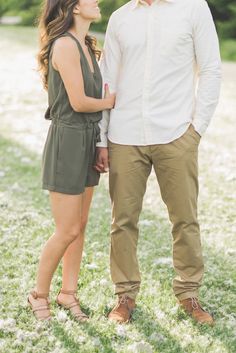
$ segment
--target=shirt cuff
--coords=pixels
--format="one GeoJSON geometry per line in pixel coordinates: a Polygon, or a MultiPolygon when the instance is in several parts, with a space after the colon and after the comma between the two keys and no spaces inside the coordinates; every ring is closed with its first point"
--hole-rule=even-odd
{"type": "Polygon", "coordinates": [[[100,138],[101,136],[101,141],[96,143],[96,147],[108,147],[108,142],[107,135],[101,133],[100,138]]]}

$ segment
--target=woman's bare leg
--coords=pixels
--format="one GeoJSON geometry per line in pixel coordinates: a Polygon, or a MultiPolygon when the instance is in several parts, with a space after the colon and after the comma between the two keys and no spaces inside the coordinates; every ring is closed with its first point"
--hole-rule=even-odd
{"type": "MultiPolygon", "coordinates": [[[[37,274],[36,291],[39,293],[49,293],[51,281],[54,273],[67,248],[80,234],[81,223],[81,217],[82,195],[70,195],[53,192],[50,192],[50,197],[52,212],[55,222],[56,227],[55,232],[46,243],[43,249],[40,260],[37,274]]],[[[38,302],[39,306],[45,303],[45,299],[34,299],[31,295],[30,302],[34,305],[38,302]]]]}
{"type": "MultiPolygon", "coordinates": [[[[88,216],[93,194],[93,187],[88,187],[85,191],[82,196],[81,215],[77,215],[80,217],[80,233],[78,237],[69,245],[63,257],[63,265],[62,288],[64,290],[72,290],[77,291],[78,279],[79,275],[84,243],[86,224],[87,224],[88,216]]],[[[64,294],[60,293],[58,299],[65,304],[71,303],[71,296],[64,294]]]]}

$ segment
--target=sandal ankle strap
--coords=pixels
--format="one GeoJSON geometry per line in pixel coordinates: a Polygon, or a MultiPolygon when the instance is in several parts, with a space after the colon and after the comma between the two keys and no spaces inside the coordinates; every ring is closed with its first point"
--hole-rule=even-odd
{"type": "Polygon", "coordinates": [[[35,299],[41,298],[48,299],[49,293],[40,293],[35,290],[32,290],[30,293],[33,297],[35,299]]]}
{"type": "Polygon", "coordinates": [[[61,289],[59,293],[70,295],[73,295],[77,293],[77,290],[65,290],[61,289]]]}

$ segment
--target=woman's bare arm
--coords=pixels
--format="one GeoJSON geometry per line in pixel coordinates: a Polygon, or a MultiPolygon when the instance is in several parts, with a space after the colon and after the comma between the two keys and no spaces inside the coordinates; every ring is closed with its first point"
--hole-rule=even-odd
{"type": "Polygon", "coordinates": [[[107,109],[112,109],[114,105],[115,101],[114,95],[111,95],[102,99],[98,99],[86,96],[84,89],[84,83],[81,66],[80,59],[80,54],[78,48],[76,44],[71,38],[67,37],[62,37],[56,40],[53,50],[52,61],[53,67],[59,72],[62,79],[64,83],[69,99],[71,105],[74,111],[79,112],[96,112],[101,111],[107,109]]]}

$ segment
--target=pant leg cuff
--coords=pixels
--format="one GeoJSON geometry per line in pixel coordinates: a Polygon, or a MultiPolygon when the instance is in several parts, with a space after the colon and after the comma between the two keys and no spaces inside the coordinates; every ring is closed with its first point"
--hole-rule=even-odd
{"type": "Polygon", "coordinates": [[[186,292],[179,294],[175,294],[178,300],[181,301],[185,299],[192,298],[198,298],[198,291],[195,291],[191,292],[186,292]]]}
{"type": "Polygon", "coordinates": [[[135,300],[138,294],[138,292],[127,291],[127,292],[116,291],[115,294],[115,295],[122,296],[126,296],[134,300],[135,300]]]}
{"type": "Polygon", "coordinates": [[[129,297],[131,299],[136,300],[137,294],[132,293],[128,292],[129,293],[124,293],[120,294],[120,293],[116,295],[122,296],[120,295],[124,296],[122,295],[129,297]]]}

